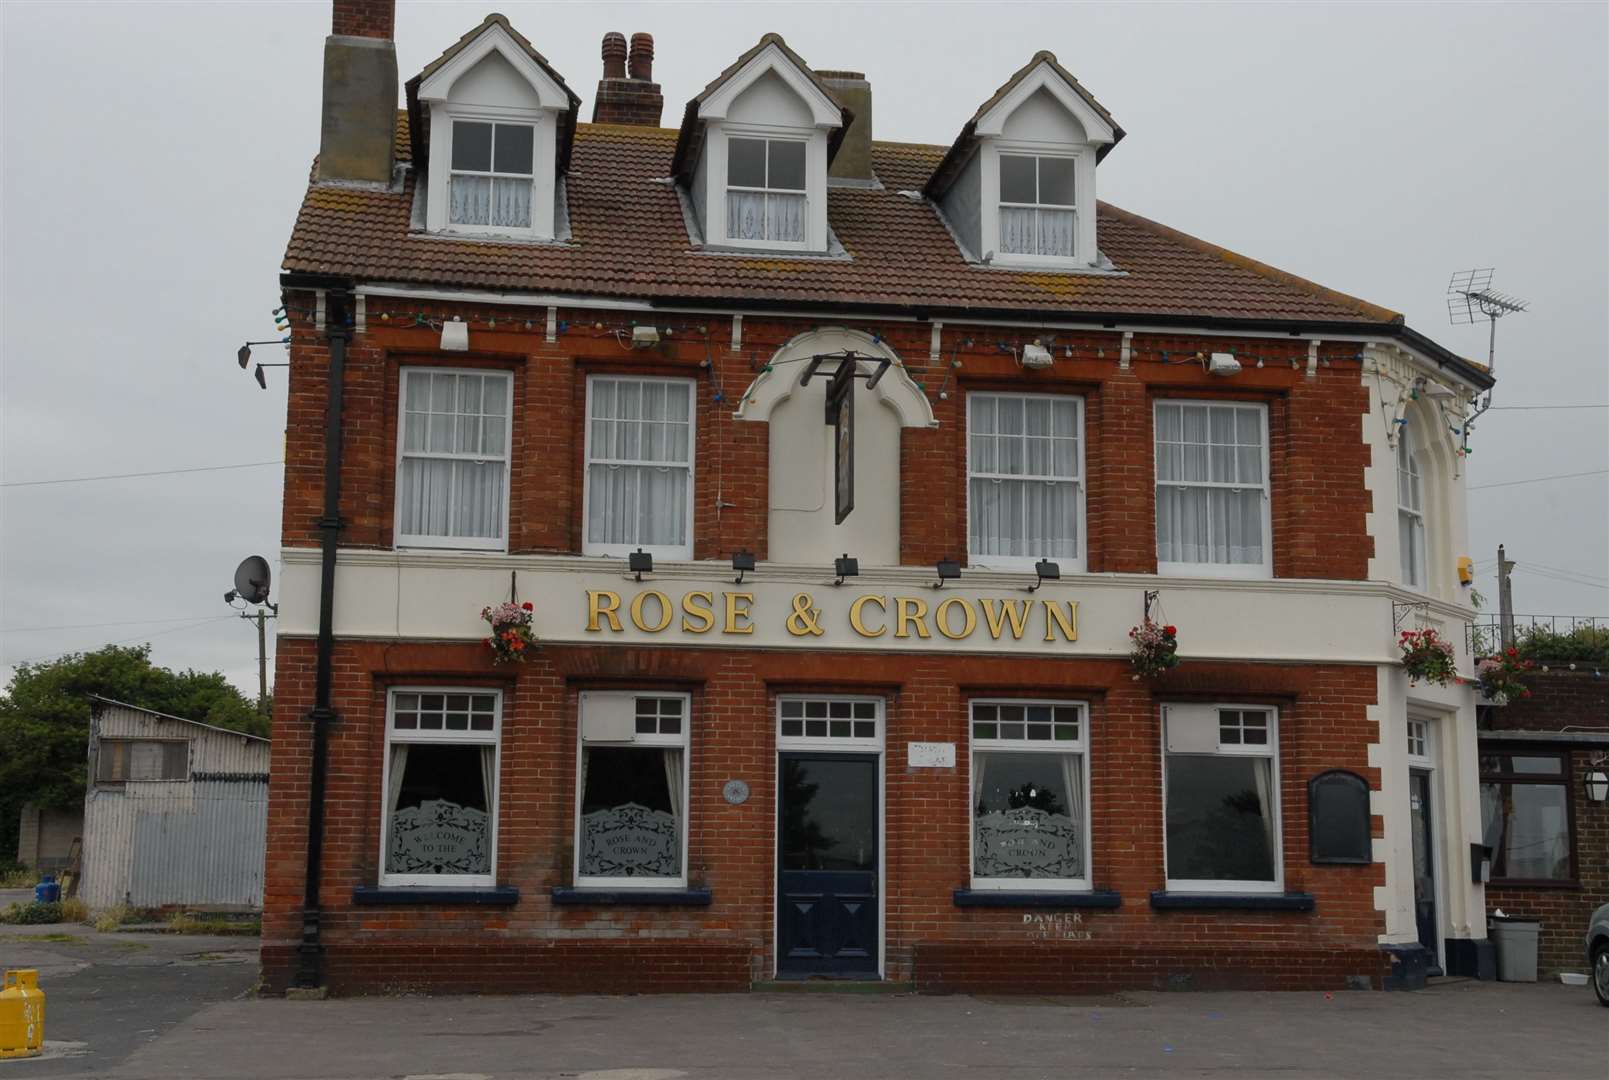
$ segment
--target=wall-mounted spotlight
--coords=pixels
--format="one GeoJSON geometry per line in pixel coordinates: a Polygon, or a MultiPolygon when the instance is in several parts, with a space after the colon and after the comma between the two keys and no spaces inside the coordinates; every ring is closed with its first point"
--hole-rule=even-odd
{"type": "Polygon", "coordinates": [[[456,316],[452,321],[444,322],[442,328],[440,347],[442,351],[467,351],[469,346],[468,324],[461,321],[456,316]]]}
{"type": "Polygon", "coordinates": [[[653,556],[640,548],[628,554],[628,571],[634,574],[637,582],[641,583],[643,573],[653,573],[653,556]]]}
{"type": "Polygon", "coordinates": [[[1040,588],[1048,580],[1059,580],[1061,576],[1058,562],[1047,560],[1040,560],[1035,565],[1036,581],[1034,585],[1028,587],[1026,591],[1033,592],[1040,588]]]}
{"type": "Polygon", "coordinates": [[[240,348],[237,353],[238,364],[242,370],[246,369],[250,361],[251,351],[249,344],[243,344],[240,348]]]}
{"type": "Polygon", "coordinates": [[[936,571],[938,578],[934,588],[942,588],[945,581],[959,579],[961,575],[961,570],[958,562],[954,560],[939,560],[936,565],[936,571]]]}
{"type": "Polygon", "coordinates": [[[858,559],[845,553],[835,560],[834,568],[836,576],[835,585],[842,585],[846,578],[859,576],[858,559]]]}
{"type": "Polygon", "coordinates": [[[734,580],[734,584],[743,584],[744,574],[755,570],[755,557],[753,553],[745,549],[734,553],[732,557],[732,569],[737,572],[737,576],[734,580]]]}

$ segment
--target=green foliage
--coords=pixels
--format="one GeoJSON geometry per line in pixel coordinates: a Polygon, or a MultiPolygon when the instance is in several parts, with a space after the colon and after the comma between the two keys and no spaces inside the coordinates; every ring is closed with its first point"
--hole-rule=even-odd
{"type": "Polygon", "coordinates": [[[1558,665],[1572,663],[1609,664],[1609,628],[1584,625],[1562,633],[1539,627],[1519,634],[1518,647],[1521,658],[1530,660],[1537,664],[1558,665]]]}
{"type": "Polygon", "coordinates": [[[218,672],[174,671],[151,664],[149,645],[127,646],[109,645],[97,651],[72,654],[50,662],[19,664],[0,702],[0,842],[16,843],[18,816],[22,803],[32,801],[46,807],[67,808],[83,803],[91,694],[224,728],[266,736],[268,726],[248,699],[218,672]]]}
{"type": "Polygon", "coordinates": [[[33,868],[21,865],[8,861],[0,861],[0,889],[14,889],[31,887],[39,881],[39,875],[33,868]]]}
{"type": "Polygon", "coordinates": [[[43,902],[34,901],[26,903],[15,903],[5,910],[0,912],[0,922],[16,925],[30,925],[53,924],[63,921],[61,906],[59,902],[43,902]]]}

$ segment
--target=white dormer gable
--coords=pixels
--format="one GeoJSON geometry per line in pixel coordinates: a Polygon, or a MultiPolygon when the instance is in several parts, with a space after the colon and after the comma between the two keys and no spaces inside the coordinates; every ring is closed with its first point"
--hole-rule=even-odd
{"type": "Polygon", "coordinates": [[[489,19],[482,30],[420,79],[416,97],[430,115],[429,171],[426,195],[426,229],[431,232],[547,241],[554,238],[559,122],[573,105],[568,92],[499,21],[489,19]]]}
{"type": "Polygon", "coordinates": [[[827,201],[828,140],[831,133],[843,124],[843,111],[778,39],[769,35],[745,61],[696,100],[696,122],[703,127],[702,149],[694,168],[690,195],[709,246],[800,252],[825,252],[828,244],[827,201]]]}
{"type": "Polygon", "coordinates": [[[1111,118],[1057,63],[1051,54],[1041,52],[980,108],[945,164],[955,166],[932,191],[969,257],[996,266],[1079,271],[1105,268],[1098,249],[1096,202],[1096,168],[1099,159],[1124,135],[1111,118]]]}

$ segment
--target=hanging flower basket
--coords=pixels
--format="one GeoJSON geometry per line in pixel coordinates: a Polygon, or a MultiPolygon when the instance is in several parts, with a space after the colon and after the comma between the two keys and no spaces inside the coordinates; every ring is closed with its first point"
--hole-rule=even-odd
{"type": "Polygon", "coordinates": [[[523,662],[537,641],[532,630],[533,606],[530,602],[521,603],[505,602],[482,609],[481,616],[491,627],[491,635],[484,639],[484,644],[493,651],[495,662],[523,662]]]}
{"type": "Polygon", "coordinates": [[[1180,664],[1177,649],[1177,628],[1172,625],[1159,624],[1147,618],[1142,624],[1131,629],[1129,633],[1132,642],[1131,659],[1135,680],[1145,677],[1155,677],[1180,664]]]}
{"type": "Polygon", "coordinates": [[[1483,696],[1493,705],[1505,705],[1514,700],[1531,696],[1531,692],[1523,683],[1520,676],[1536,667],[1532,661],[1520,658],[1517,648],[1509,648],[1496,656],[1480,660],[1476,666],[1477,681],[1483,696]]]}
{"type": "Polygon", "coordinates": [[[1435,630],[1427,628],[1419,631],[1408,630],[1401,633],[1399,640],[1402,655],[1401,662],[1411,682],[1423,681],[1443,687],[1457,679],[1455,654],[1452,644],[1439,636],[1435,630]]]}

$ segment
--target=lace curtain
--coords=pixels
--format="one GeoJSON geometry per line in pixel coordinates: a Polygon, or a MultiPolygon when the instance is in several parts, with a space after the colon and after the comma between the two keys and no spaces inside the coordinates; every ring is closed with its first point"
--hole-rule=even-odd
{"type": "Polygon", "coordinates": [[[456,174],[451,177],[449,219],[450,223],[515,228],[530,228],[532,184],[529,178],[510,178],[456,174]]]}
{"type": "Polygon", "coordinates": [[[397,488],[401,534],[412,537],[501,539],[506,515],[504,501],[507,446],[508,378],[500,373],[491,375],[404,371],[403,457],[399,469],[397,488]]]}
{"type": "Polygon", "coordinates": [[[593,384],[588,503],[588,539],[590,543],[680,546],[688,542],[688,498],[691,449],[690,387],[684,383],[600,378],[593,384]]]}
{"type": "Polygon", "coordinates": [[[805,238],[805,216],[806,200],[805,195],[732,190],[727,193],[727,238],[743,240],[766,240],[782,242],[803,242],[805,238]]]}
{"type": "Polygon", "coordinates": [[[970,473],[970,551],[980,555],[1066,559],[1078,558],[1079,449],[1077,400],[974,395],[969,402],[970,473]]]}
{"type": "Polygon", "coordinates": [[[1157,410],[1156,452],[1157,486],[1157,541],[1159,561],[1180,563],[1259,564],[1264,558],[1263,511],[1264,485],[1261,416],[1255,408],[1182,404],[1160,405],[1157,410]]]}
{"type": "Polygon", "coordinates": [[[1000,211],[1001,250],[1006,253],[1068,257],[1074,255],[1075,213],[1071,210],[1056,210],[1002,205],[1000,211]]]}

